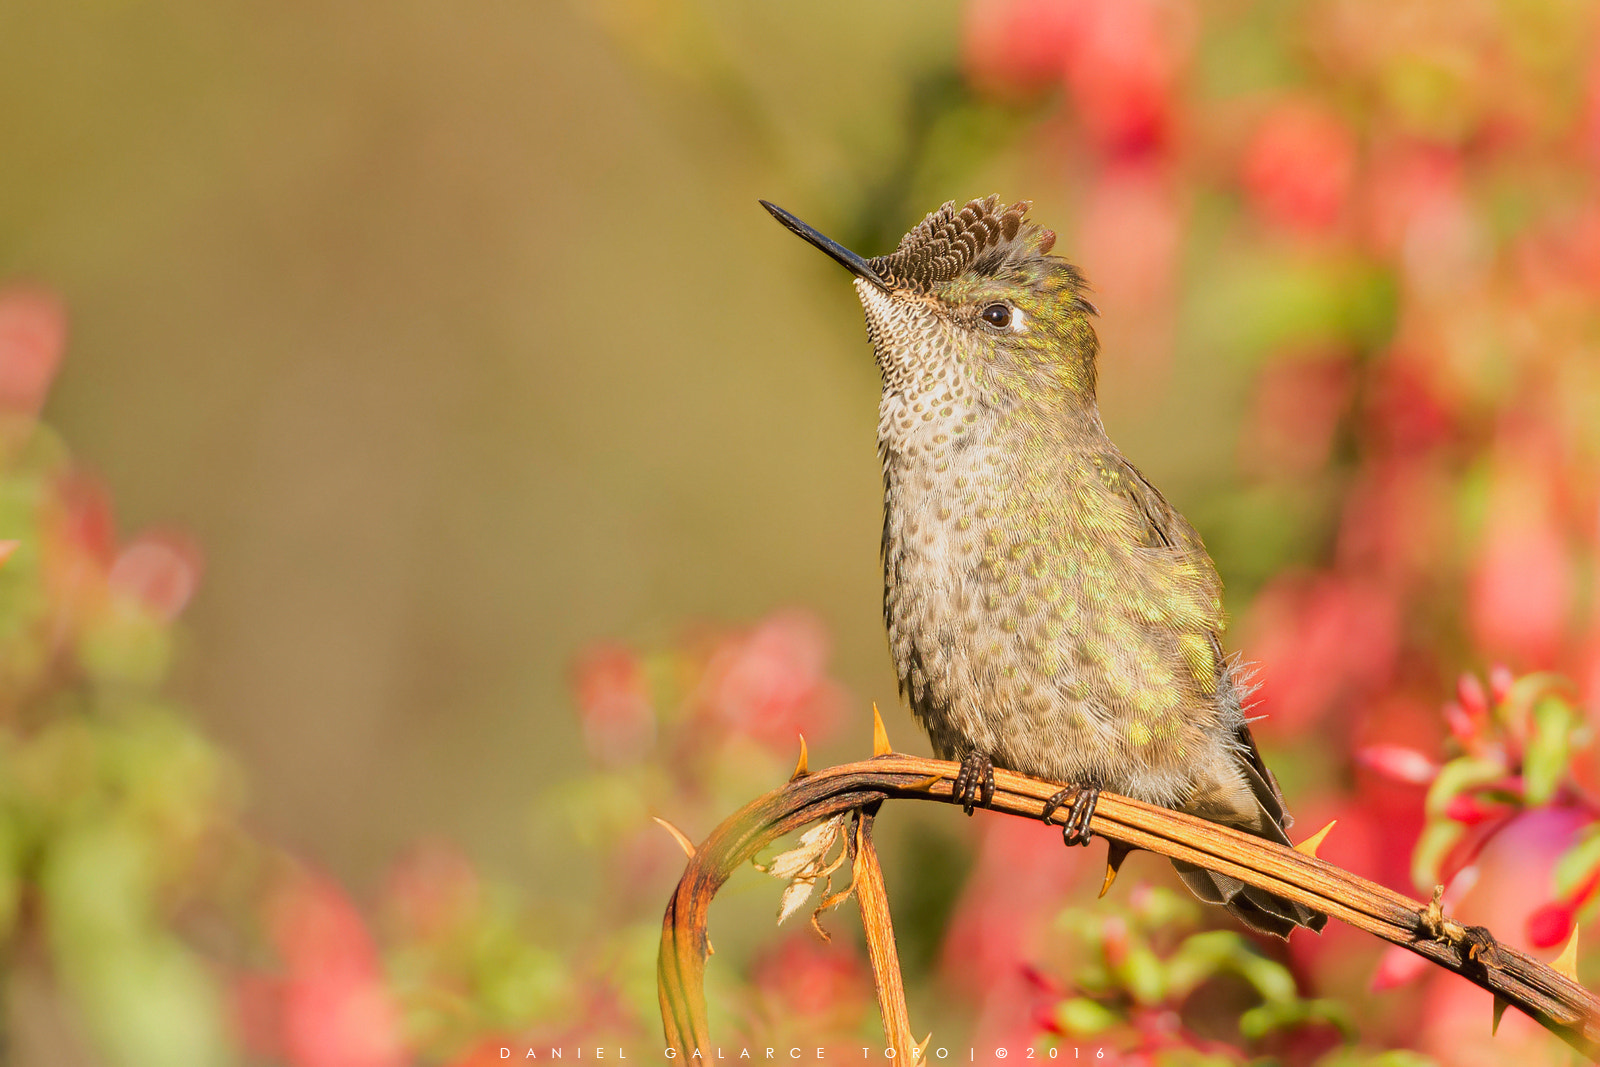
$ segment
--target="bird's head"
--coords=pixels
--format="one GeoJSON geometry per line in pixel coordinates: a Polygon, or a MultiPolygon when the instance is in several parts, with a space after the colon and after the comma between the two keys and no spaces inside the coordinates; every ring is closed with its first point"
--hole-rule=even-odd
{"type": "Polygon", "coordinates": [[[761,202],[784,225],[853,272],[886,391],[913,389],[929,374],[952,365],[985,401],[1006,408],[1029,400],[1048,407],[1094,408],[1097,342],[1090,320],[1096,309],[1085,297],[1086,286],[1076,267],[1050,253],[1056,235],[1027,219],[1028,201],[1003,207],[996,196],[958,206],[952,201],[933,212],[903,237],[893,253],[868,259],[854,253],[775,205],[761,202]]]}

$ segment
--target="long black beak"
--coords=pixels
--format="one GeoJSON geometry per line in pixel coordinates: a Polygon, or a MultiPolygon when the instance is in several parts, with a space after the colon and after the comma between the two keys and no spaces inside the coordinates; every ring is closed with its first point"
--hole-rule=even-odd
{"type": "Polygon", "coordinates": [[[821,250],[848,269],[856,276],[864,279],[887,291],[890,287],[877,273],[866,259],[824,235],[789,212],[765,200],[759,200],[760,204],[789,230],[821,250]]]}

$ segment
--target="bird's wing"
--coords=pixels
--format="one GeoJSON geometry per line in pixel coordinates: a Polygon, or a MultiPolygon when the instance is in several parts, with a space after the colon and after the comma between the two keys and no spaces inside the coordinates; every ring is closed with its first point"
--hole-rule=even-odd
{"type": "MultiPolygon", "coordinates": [[[[1126,457],[1115,451],[1103,451],[1092,458],[1095,468],[1105,486],[1129,501],[1143,520],[1141,542],[1151,548],[1165,547],[1202,563],[1214,583],[1220,584],[1199,534],[1126,457]]],[[[1276,778],[1264,763],[1247,722],[1240,720],[1235,739],[1252,788],[1263,808],[1281,828],[1288,828],[1294,821],[1287,811],[1276,778]]],[[[1222,652],[1216,629],[1206,631],[1211,652],[1212,682],[1219,690],[1238,690],[1222,652]]]]}

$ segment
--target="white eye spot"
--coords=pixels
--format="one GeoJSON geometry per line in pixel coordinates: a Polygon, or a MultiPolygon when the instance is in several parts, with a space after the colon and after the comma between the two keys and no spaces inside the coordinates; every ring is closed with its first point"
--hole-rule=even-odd
{"type": "Polygon", "coordinates": [[[1009,328],[1011,333],[1023,333],[1027,332],[1028,326],[1028,320],[1024,311],[1019,308],[1012,307],[1011,312],[1011,320],[1009,328]]]}

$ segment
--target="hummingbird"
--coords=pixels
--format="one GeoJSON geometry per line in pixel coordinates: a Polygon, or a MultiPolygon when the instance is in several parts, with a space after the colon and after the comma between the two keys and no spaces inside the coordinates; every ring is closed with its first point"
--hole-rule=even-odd
{"type": "MultiPolygon", "coordinates": [[[[995,767],[1070,785],[1046,802],[1045,819],[1071,800],[1062,835],[1067,845],[1088,844],[1090,818],[1101,789],[1167,807],[1287,845],[1291,818],[1244,715],[1250,687],[1238,658],[1223,655],[1221,580],[1197,532],[1108,438],[1098,411],[1096,310],[1081,271],[1052,252],[1056,235],[1028,218],[1028,200],[1006,206],[992,195],[932,211],[889,254],[865,259],[768,201],[760,202],[783,225],[851,271],[882,380],[877,433],[884,482],[883,613],[900,687],[939,757],[961,763],[954,790],[967,813],[992,799],[995,767]]],[[[1217,872],[1174,859],[1180,879],[1202,900],[1224,906],[1250,929],[1283,937],[1299,925],[1321,931],[1327,916],[1217,872]]],[[[1108,858],[1107,886],[1128,851],[1113,842],[1108,858]]]]}

